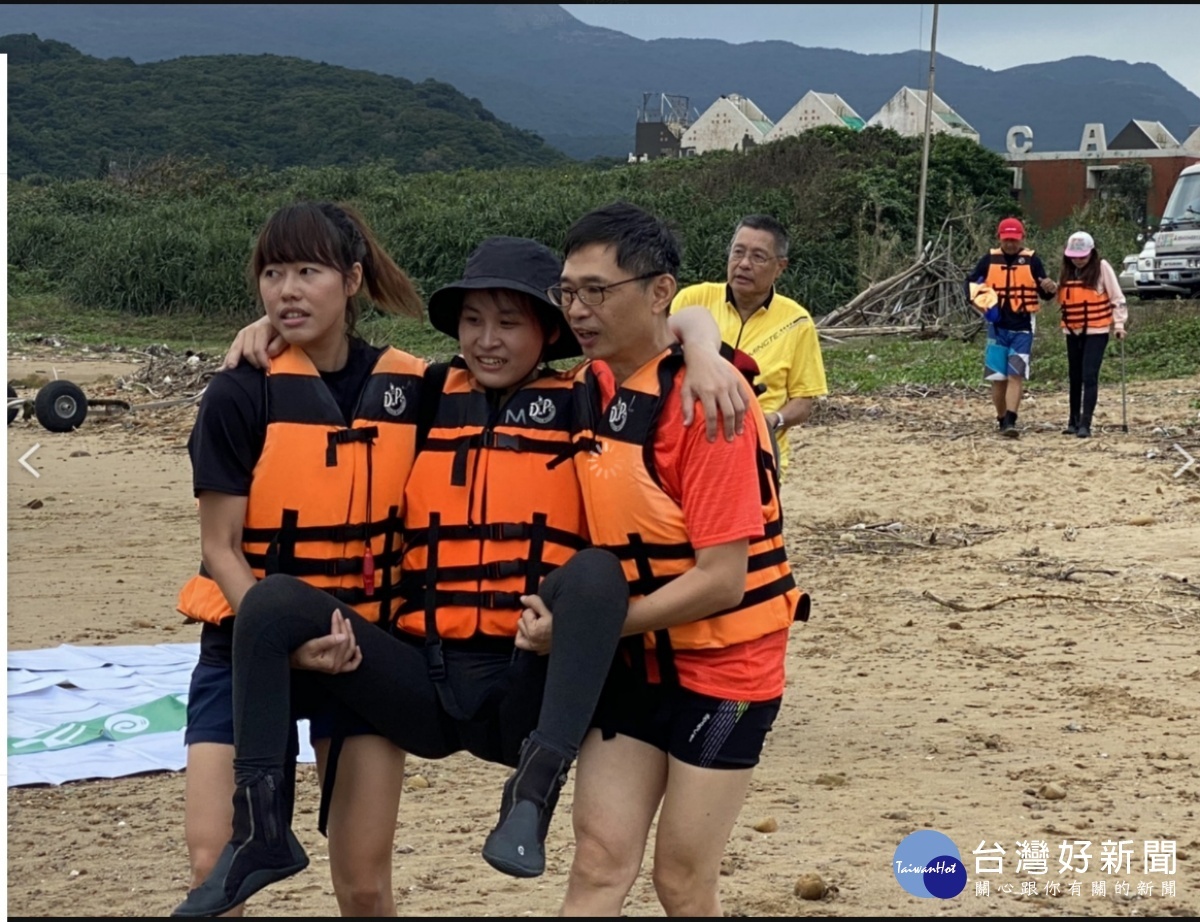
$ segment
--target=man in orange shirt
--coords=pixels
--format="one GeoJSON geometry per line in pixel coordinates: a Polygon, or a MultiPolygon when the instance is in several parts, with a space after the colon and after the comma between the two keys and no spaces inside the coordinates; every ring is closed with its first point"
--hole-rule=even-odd
{"type": "MultiPolygon", "coordinates": [[[[685,427],[679,402],[671,393],[679,386],[682,363],[667,324],[680,262],[679,244],[662,220],[630,204],[618,203],[588,213],[568,230],[561,285],[551,290],[592,364],[580,373],[581,407],[576,460],[592,541],[621,558],[631,590],[621,649],[579,757],[573,811],[576,846],[563,915],[618,916],[638,874],[652,822],[658,814],[653,871],[656,890],[667,915],[721,915],[718,887],[720,861],[766,737],[780,708],[788,631],[795,618],[807,619],[809,599],[795,587],[781,536],[780,506],[770,433],[760,407],[752,400],[743,432],[731,441],[709,441],[698,427],[685,427]]],[[[528,596],[516,644],[539,650],[539,623],[551,615],[537,596],[528,596]]]]}

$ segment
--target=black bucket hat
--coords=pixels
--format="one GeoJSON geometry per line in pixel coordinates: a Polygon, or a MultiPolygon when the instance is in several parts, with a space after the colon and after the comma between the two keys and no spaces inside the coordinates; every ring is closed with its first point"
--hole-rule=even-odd
{"type": "Polygon", "coordinates": [[[485,239],[468,257],[463,277],[457,281],[435,291],[428,301],[429,319],[434,328],[456,339],[463,297],[469,290],[502,289],[520,292],[530,296],[538,313],[549,321],[547,328],[560,330],[557,340],[546,345],[542,359],[546,361],[582,356],[582,350],[559,307],[551,302],[546,293],[548,288],[558,285],[561,274],[561,261],[550,248],[532,239],[506,236],[496,236],[485,239]]]}

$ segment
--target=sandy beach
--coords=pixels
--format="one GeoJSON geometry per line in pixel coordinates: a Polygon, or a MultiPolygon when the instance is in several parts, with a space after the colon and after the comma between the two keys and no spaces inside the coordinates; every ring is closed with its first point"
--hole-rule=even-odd
{"type": "MultiPolygon", "coordinates": [[[[792,433],[793,465],[783,491],[791,566],[813,597],[812,619],[792,629],[784,704],[728,847],[721,880],[725,912],[736,916],[1194,916],[1200,913],[1200,482],[1195,469],[1173,477],[1183,460],[1175,444],[1200,457],[1199,379],[1130,383],[1127,433],[1122,432],[1120,393],[1102,388],[1093,440],[1063,437],[1066,394],[1038,395],[1022,407],[1020,440],[1000,439],[982,388],[828,397],[807,427],[792,433]],[[946,900],[913,896],[897,882],[891,861],[902,839],[921,828],[942,832],[957,844],[969,876],[962,894],[946,900]],[[1090,841],[1092,865],[1060,872],[1061,845],[1090,841]],[[1102,868],[1103,843],[1124,841],[1132,853],[1128,869],[1102,868]],[[1146,842],[1173,847],[1172,872],[1145,868],[1146,842]],[[820,875],[824,895],[807,900],[795,892],[802,875],[820,875]],[[977,848],[1004,849],[1003,871],[988,874],[977,848]],[[1032,841],[1049,850],[1045,871],[1021,848],[1032,841]]],[[[97,411],[76,432],[55,434],[24,418],[8,426],[9,648],[194,642],[200,630],[173,611],[176,592],[198,561],[198,532],[185,442],[196,410],[183,406],[107,417],[97,411]],[[35,442],[37,479],[16,460],[35,442]]],[[[184,895],[189,872],[183,836],[183,774],[165,773],[8,790],[8,913],[13,916],[165,916],[184,895]]],[[[537,881],[512,880],[487,867],[478,852],[495,816],[506,770],[460,755],[436,763],[410,758],[394,857],[400,914],[418,916],[553,915],[558,910],[572,853],[570,780],[548,841],[548,871],[537,881]]],[[[324,841],[316,831],[317,786],[312,768],[302,768],[296,827],[313,861],[308,870],[252,899],[248,915],[336,916],[324,841]]],[[[155,394],[127,389],[150,359],[138,354],[82,354],[32,346],[9,354],[9,380],[61,375],[97,394],[122,393],[135,403],[155,394]]],[[[649,880],[649,857],[625,909],[630,916],[662,915],[649,880]]]]}

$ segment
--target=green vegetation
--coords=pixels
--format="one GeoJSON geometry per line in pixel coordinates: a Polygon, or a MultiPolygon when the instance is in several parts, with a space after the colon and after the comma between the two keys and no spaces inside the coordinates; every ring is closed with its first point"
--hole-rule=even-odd
{"type": "MultiPolygon", "coordinates": [[[[983,331],[969,341],[946,339],[920,340],[895,336],[856,340],[823,347],[830,393],[873,393],[886,388],[910,385],[921,387],[986,387],[982,379],[983,331]]],[[[1159,302],[1143,304],[1135,301],[1130,306],[1129,337],[1124,348],[1127,380],[1153,380],[1200,375],[1200,302],[1159,302]]],[[[1067,385],[1067,365],[1064,339],[1057,326],[1055,312],[1051,309],[1040,320],[1032,357],[1033,372],[1028,389],[1030,393],[1059,390],[1067,385]]],[[[1111,338],[1101,373],[1101,384],[1120,382],[1120,343],[1111,338]]]]}
{"type": "Polygon", "coordinates": [[[470,99],[445,82],[410,80],[272,54],[189,57],[139,65],[126,58],[91,58],[60,42],[40,41],[33,35],[0,36],[0,54],[8,54],[9,166],[10,176],[32,182],[112,176],[128,180],[165,156],[206,157],[231,169],[348,166],[388,158],[399,173],[546,165],[572,162],[536,135],[500,121],[476,99],[470,99]]]}
{"type": "MultiPolygon", "coordinates": [[[[294,199],[329,199],[361,208],[387,248],[427,294],[458,276],[468,253],[485,236],[512,233],[558,245],[571,221],[593,207],[623,198],[663,215],[677,228],[686,248],[680,283],[724,278],[726,247],[736,219],[749,212],[772,212],[792,230],[791,264],[778,285],[819,315],[843,304],[870,283],[909,265],[913,250],[921,140],[878,129],[821,128],[750,151],[632,165],[601,163],[401,175],[392,161],[377,160],[354,166],[237,169],[208,157],[163,157],[130,177],[9,183],[9,336],[137,346],[154,342],[219,356],[242,325],[259,315],[243,272],[255,233],[273,209],[294,199]]],[[[939,135],[932,140],[926,219],[927,238],[943,234],[964,273],[993,243],[997,218],[1014,212],[1004,160],[970,141],[939,135]]],[[[889,337],[826,345],[831,393],[870,392],[897,385],[980,387],[982,338],[967,342],[889,337]]],[[[1200,313],[1195,305],[1135,304],[1126,360],[1129,378],[1187,377],[1200,371],[1200,313]]],[[[1128,193],[1092,202],[1062,228],[1028,228],[1050,274],[1056,274],[1063,240],[1075,227],[1087,227],[1114,265],[1137,244],[1131,202],[1138,194],[1137,176],[1129,175],[1128,193]]],[[[448,358],[455,344],[425,324],[368,314],[360,327],[365,336],[431,358],[448,358]]],[[[1066,361],[1051,308],[1036,341],[1032,390],[1060,387],[1066,380],[1066,361]]],[[[1115,343],[1102,373],[1109,383],[1120,373],[1115,343]]]]}
{"type": "Polygon", "coordinates": [[[16,294],[10,291],[7,331],[10,342],[56,339],[65,343],[90,346],[118,346],[140,348],[153,343],[165,344],[175,351],[191,351],[209,354],[221,353],[229,345],[241,324],[231,321],[222,321],[196,314],[137,316],[99,309],[81,310],[50,294],[16,294]]]}
{"type": "MultiPolygon", "coordinates": [[[[428,293],[457,277],[470,250],[488,234],[515,234],[557,245],[572,221],[589,209],[621,198],[649,208],[674,223],[686,247],[681,283],[724,278],[728,241],[738,217],[751,212],[771,212],[793,230],[790,264],[779,286],[818,314],[844,303],[870,281],[892,273],[912,260],[921,141],[881,129],[821,128],[750,151],[604,168],[593,165],[401,175],[385,160],[359,166],[236,171],[208,160],[163,159],[129,182],[111,178],[9,186],[9,281],[17,290],[55,292],[72,304],[138,315],[192,313],[243,320],[254,311],[242,269],[258,227],[275,207],[298,198],[343,200],[361,209],[395,258],[428,293]]],[[[1010,211],[1004,160],[970,141],[939,134],[931,150],[927,227],[935,230],[949,217],[976,229],[954,237],[965,266],[979,258],[979,227],[990,233],[998,216],[1010,211]]]]}

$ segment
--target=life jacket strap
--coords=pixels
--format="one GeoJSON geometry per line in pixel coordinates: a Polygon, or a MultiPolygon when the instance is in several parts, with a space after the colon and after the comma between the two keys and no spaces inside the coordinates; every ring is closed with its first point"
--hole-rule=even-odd
{"type": "MultiPolygon", "coordinates": [[[[299,577],[323,576],[333,578],[350,575],[358,575],[363,573],[363,557],[359,556],[333,559],[294,557],[287,571],[288,575],[299,577]]],[[[375,555],[376,570],[396,567],[400,565],[401,555],[397,549],[375,555]]],[[[267,573],[267,555],[242,552],[251,569],[259,569],[267,573]]]]}
{"type": "MultiPolygon", "coordinates": [[[[427,614],[426,623],[426,637],[431,636],[428,612],[431,607],[435,610],[446,606],[494,610],[513,610],[522,608],[520,601],[523,592],[507,591],[427,590],[423,599],[405,602],[399,606],[397,614],[402,615],[425,609],[427,614]]],[[[436,632],[436,618],[433,623],[436,632]]]]}
{"type": "MultiPolygon", "coordinates": [[[[439,567],[434,575],[435,585],[453,582],[497,580],[529,574],[526,583],[527,588],[530,578],[536,583],[558,567],[553,564],[541,563],[535,566],[532,562],[524,558],[511,559],[483,564],[477,564],[449,567],[439,567]]],[[[402,573],[400,581],[401,593],[410,597],[423,594],[428,585],[426,574],[402,573]]]]}
{"type": "MultiPolygon", "coordinates": [[[[313,541],[328,541],[334,543],[348,543],[356,541],[363,541],[395,531],[401,526],[397,507],[392,507],[387,518],[375,522],[345,523],[333,525],[293,526],[289,529],[289,534],[296,542],[313,541]]],[[[281,529],[277,527],[243,528],[242,537],[244,543],[268,543],[275,539],[281,529]]]]}
{"type": "MultiPolygon", "coordinates": [[[[494,522],[466,525],[439,525],[438,540],[453,541],[488,541],[525,540],[534,538],[534,525],[526,522],[513,522],[499,523],[494,522]]],[[[581,536],[562,529],[546,526],[544,530],[544,540],[569,548],[582,549],[587,543],[581,536]]],[[[405,546],[410,549],[431,543],[430,529],[426,528],[405,528],[404,533],[405,546]]]]}
{"type": "Polygon", "coordinates": [[[372,444],[379,434],[379,430],[377,426],[341,429],[327,433],[326,467],[337,467],[337,447],[344,444],[361,443],[372,444]]]}
{"type": "MultiPolygon", "coordinates": [[[[642,568],[640,564],[644,560],[648,568],[650,560],[675,560],[695,557],[695,552],[689,543],[662,543],[646,542],[639,535],[631,534],[629,543],[621,545],[604,545],[604,548],[622,560],[635,560],[639,562],[639,572],[642,568]]],[[[653,576],[652,570],[647,569],[646,576],[653,576]]]]}

